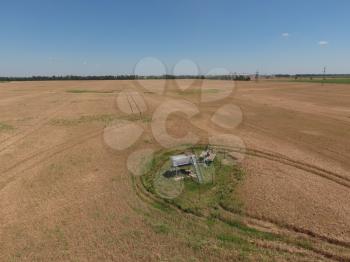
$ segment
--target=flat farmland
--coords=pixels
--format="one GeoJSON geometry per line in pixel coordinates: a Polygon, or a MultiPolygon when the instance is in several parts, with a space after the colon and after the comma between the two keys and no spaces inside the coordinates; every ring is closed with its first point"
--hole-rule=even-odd
{"type": "Polygon", "coordinates": [[[350,85],[265,81],[238,82],[209,80],[146,80],[142,81],[54,81],[8,82],[0,83],[0,261],[30,260],[43,261],[87,261],[108,260],[131,261],[139,260],[186,261],[191,257],[195,261],[249,260],[306,261],[350,261],[350,85]],[[221,136],[239,138],[244,148],[239,164],[245,174],[234,193],[242,204],[242,210],[236,213],[218,209],[219,214],[193,214],[184,212],[139,187],[134,170],[140,165],[137,156],[145,152],[157,152],[185,143],[211,144],[211,140],[221,136]],[[164,127],[159,119],[165,119],[164,127]]]}

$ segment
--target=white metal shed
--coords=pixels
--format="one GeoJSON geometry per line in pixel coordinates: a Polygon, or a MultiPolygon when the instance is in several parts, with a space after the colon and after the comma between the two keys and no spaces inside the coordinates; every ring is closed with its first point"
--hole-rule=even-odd
{"type": "Polygon", "coordinates": [[[180,155],[172,156],[170,157],[171,161],[173,167],[178,167],[186,165],[191,165],[192,163],[191,157],[190,155],[186,155],[182,154],[184,155],[180,155]]]}

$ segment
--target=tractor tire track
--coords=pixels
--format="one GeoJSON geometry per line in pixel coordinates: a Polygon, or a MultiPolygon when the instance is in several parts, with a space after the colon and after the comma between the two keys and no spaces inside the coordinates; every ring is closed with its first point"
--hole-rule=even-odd
{"type": "Polygon", "coordinates": [[[0,153],[4,151],[10,147],[26,138],[35,132],[41,129],[45,124],[49,122],[49,120],[60,112],[62,108],[67,107],[65,106],[71,102],[69,101],[60,106],[58,109],[54,110],[48,115],[47,115],[40,119],[35,123],[34,124],[35,126],[26,130],[23,132],[19,132],[14,135],[11,137],[0,142],[0,153]]]}
{"type": "MultiPolygon", "coordinates": [[[[79,139],[75,138],[57,145],[42,150],[34,153],[22,159],[16,163],[2,171],[1,170],[1,174],[3,175],[20,167],[32,160],[44,154],[44,156],[33,163],[33,164],[26,167],[17,172],[22,172],[26,170],[30,169],[47,160],[65,151],[75,147],[84,143],[88,140],[99,136],[104,132],[101,130],[89,133],[84,136],[79,136],[79,139]]],[[[4,181],[0,183],[0,192],[4,188],[11,182],[15,180],[15,176],[11,176],[4,181]]]]}
{"type": "Polygon", "coordinates": [[[128,92],[126,95],[127,100],[131,110],[131,113],[134,114],[134,110],[132,105],[130,101],[129,94],[128,92]]]}
{"type": "Polygon", "coordinates": [[[305,171],[309,173],[323,178],[333,182],[350,189],[350,178],[344,176],[328,170],[318,167],[317,166],[300,161],[294,160],[283,155],[255,149],[248,148],[244,149],[245,148],[240,148],[234,149],[226,146],[214,145],[225,149],[232,152],[240,153],[248,155],[254,157],[266,159],[275,162],[286,165],[305,171]]]}
{"type": "Polygon", "coordinates": [[[142,110],[136,101],[134,95],[136,94],[136,95],[141,97],[142,98],[138,93],[131,94],[133,93],[130,94],[132,100],[133,100],[134,103],[140,115],[142,115],[143,110],[142,110]]]}
{"type": "Polygon", "coordinates": [[[315,166],[304,162],[294,160],[280,155],[268,153],[261,151],[257,150],[253,150],[249,149],[246,153],[251,156],[265,159],[276,162],[296,168],[305,171],[309,173],[323,178],[343,186],[350,189],[350,182],[349,178],[343,176],[333,172],[315,166]]]}
{"type": "MultiPolygon", "coordinates": [[[[272,221],[254,217],[254,216],[246,214],[245,213],[243,217],[241,214],[236,214],[223,208],[224,207],[219,206],[218,209],[222,212],[227,213],[230,215],[238,215],[244,218],[252,219],[273,224],[275,227],[280,228],[287,230],[291,234],[302,234],[304,237],[314,239],[317,241],[323,242],[334,245],[348,248],[349,247],[347,242],[343,242],[320,235],[308,230],[302,230],[293,226],[280,225],[280,224],[272,222],[272,221]]],[[[182,209],[177,206],[165,201],[165,203],[162,199],[147,191],[142,184],[141,180],[137,179],[133,179],[133,187],[137,196],[139,197],[141,201],[151,206],[153,202],[157,203],[164,204],[183,214],[199,219],[203,219],[203,217],[196,214],[186,212],[182,209]]],[[[325,258],[335,261],[350,261],[350,257],[346,257],[313,247],[305,248],[299,246],[295,246],[302,249],[307,253],[312,253],[325,258]]],[[[227,220],[220,216],[217,219],[223,223],[227,223],[227,220]]],[[[288,245],[294,246],[289,243],[284,243],[288,245]]],[[[283,251],[288,252],[288,249],[283,251]]],[[[265,247],[270,249],[272,247],[265,247]]]]}
{"type": "Polygon", "coordinates": [[[294,160],[283,155],[254,149],[248,149],[252,152],[258,155],[258,154],[263,155],[268,155],[269,157],[273,157],[277,159],[282,159],[286,161],[288,161],[295,164],[295,165],[299,165],[303,166],[319,171],[346,181],[349,182],[350,182],[350,178],[348,177],[343,176],[331,171],[324,169],[308,163],[294,160]]]}
{"type": "MultiPolygon", "coordinates": [[[[279,135],[275,135],[268,131],[269,130],[263,127],[259,127],[251,124],[246,123],[245,125],[250,128],[256,131],[260,132],[277,139],[281,139],[285,141],[287,141],[294,144],[297,143],[301,144],[307,147],[308,149],[318,153],[318,151],[314,151],[312,148],[311,149],[309,144],[300,140],[296,140],[283,136],[283,137],[279,135]]],[[[334,150],[332,150],[329,148],[323,148],[324,151],[327,152],[326,157],[335,161],[340,160],[340,159],[345,161],[346,163],[347,159],[345,155],[343,154],[334,150]]]]}
{"type": "Polygon", "coordinates": [[[268,249],[274,249],[274,250],[286,252],[292,254],[298,253],[302,255],[303,254],[308,254],[311,252],[319,258],[324,258],[328,260],[344,262],[349,262],[350,258],[345,257],[332,253],[316,248],[310,247],[307,249],[299,247],[297,247],[305,252],[297,252],[288,250],[288,248],[283,248],[276,246],[274,246],[268,243],[262,243],[257,241],[253,241],[254,244],[260,247],[268,249]]]}
{"type": "Polygon", "coordinates": [[[224,212],[234,214],[246,218],[254,220],[261,222],[269,223],[280,229],[285,229],[291,232],[302,234],[307,236],[313,238],[320,240],[329,244],[347,248],[350,248],[350,242],[328,237],[324,235],[320,234],[317,233],[311,230],[284,223],[265,217],[258,216],[245,212],[243,216],[241,214],[235,213],[230,210],[225,209],[222,205],[218,208],[224,212]]]}
{"type": "Polygon", "coordinates": [[[134,108],[132,110],[133,114],[137,114],[142,115],[142,111],[140,107],[136,101],[134,97],[136,93],[137,94],[139,93],[128,92],[127,95],[128,100],[130,107],[134,108]]]}

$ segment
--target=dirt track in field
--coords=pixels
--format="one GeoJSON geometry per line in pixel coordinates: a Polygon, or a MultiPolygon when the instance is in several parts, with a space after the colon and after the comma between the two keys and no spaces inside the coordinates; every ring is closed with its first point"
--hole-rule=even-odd
{"type": "Polygon", "coordinates": [[[250,147],[277,155],[272,159],[253,157],[247,160],[247,168],[252,171],[241,192],[246,202],[248,212],[258,216],[264,217],[280,222],[310,230],[319,234],[338,239],[350,243],[350,207],[348,201],[350,197],[350,146],[349,142],[350,128],[349,85],[326,85],[302,84],[304,85],[259,83],[252,90],[248,88],[241,92],[239,99],[246,116],[241,132],[248,134],[246,140],[250,147]],[[292,159],[294,163],[286,165],[283,160],[284,156],[292,159]],[[312,169],[300,168],[299,163],[305,166],[309,165],[312,169]]]}
{"type": "MultiPolygon", "coordinates": [[[[68,260],[74,258],[82,260],[127,260],[144,259],[153,260],[162,257],[190,256],[194,253],[189,247],[169,243],[146,226],[141,215],[136,211],[144,205],[135,195],[126,165],[127,157],[139,149],[161,149],[159,142],[152,133],[153,114],[162,103],[178,99],[193,103],[200,112],[189,120],[184,114],[171,114],[165,128],[172,137],[181,138],[190,131],[197,136],[200,142],[206,143],[209,137],[224,134],[234,134],[244,141],[247,153],[242,163],[247,172],[247,177],[239,192],[244,201],[247,216],[261,221],[306,234],[343,246],[350,246],[350,86],[274,82],[270,81],[252,82],[238,82],[232,92],[226,93],[232,86],[231,82],[218,81],[194,82],[184,80],[167,82],[164,91],[162,81],[72,81],[50,82],[20,82],[0,83],[0,122],[12,126],[9,130],[0,130],[0,260],[20,259],[39,260],[68,260]],[[104,140],[105,127],[119,121],[130,121],[144,131],[129,148],[119,151],[109,147],[104,140]],[[219,123],[210,120],[219,107],[233,103],[241,108],[243,120],[235,129],[236,121],[231,121],[225,112],[217,118],[219,123]]],[[[124,132],[123,136],[131,136],[133,132],[124,132]]]]}

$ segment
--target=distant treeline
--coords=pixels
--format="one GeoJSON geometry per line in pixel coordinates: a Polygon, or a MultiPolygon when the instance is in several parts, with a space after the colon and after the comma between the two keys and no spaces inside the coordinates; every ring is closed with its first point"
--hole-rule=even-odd
{"type": "Polygon", "coordinates": [[[204,79],[223,80],[250,81],[250,76],[240,75],[212,75],[208,76],[202,75],[197,76],[191,75],[185,75],[177,76],[173,75],[151,76],[126,75],[121,75],[115,76],[111,75],[101,76],[82,76],[69,75],[65,76],[42,76],[20,77],[0,77],[0,81],[46,81],[69,80],[134,80],[138,79],[142,80],[161,79],[204,79]]]}
{"type": "Polygon", "coordinates": [[[274,76],[280,78],[319,78],[323,77],[332,78],[350,78],[350,74],[314,74],[297,74],[293,75],[287,74],[278,74],[274,76]]]}

